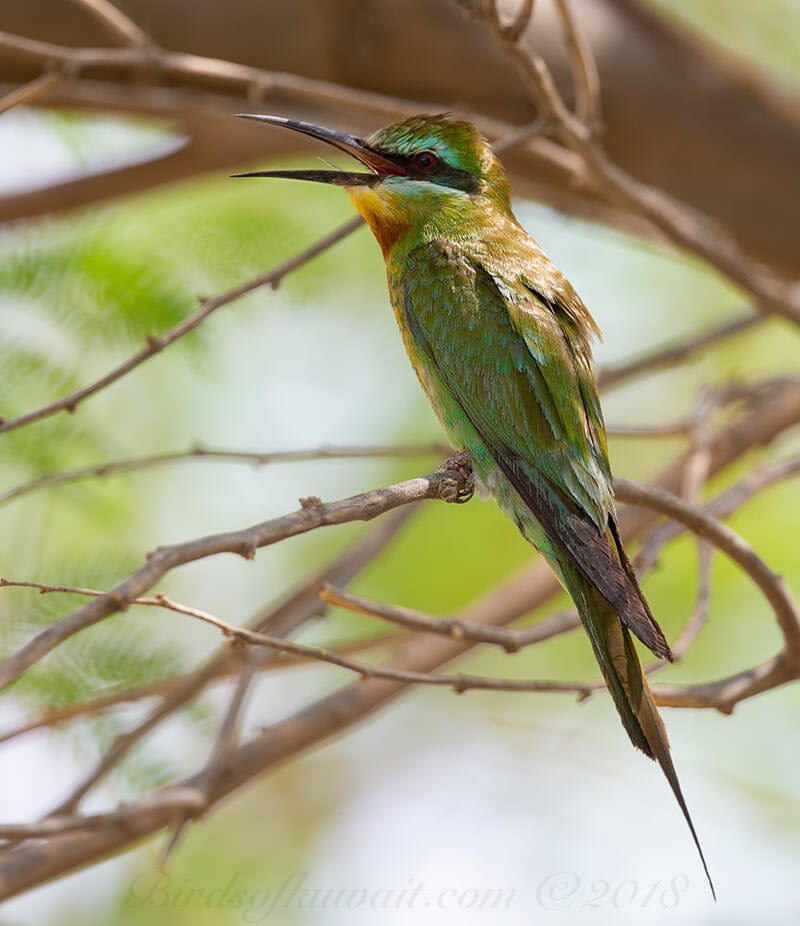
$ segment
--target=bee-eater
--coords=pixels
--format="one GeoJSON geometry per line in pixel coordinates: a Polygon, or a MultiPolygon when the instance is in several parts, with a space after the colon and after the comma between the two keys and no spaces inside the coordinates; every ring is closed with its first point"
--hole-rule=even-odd
{"type": "Polygon", "coordinates": [[[600,331],[576,292],[513,215],[505,171],[486,140],[472,124],[442,115],[412,117],[388,126],[364,139],[306,122],[271,116],[242,114],[247,118],[282,126],[328,143],[358,159],[368,171],[312,170],[274,170],[235,175],[303,179],[342,186],[375,235],[385,259],[391,301],[408,355],[424,390],[452,444],[469,452],[475,477],[545,558],[573,599],[622,722],[634,746],[659,762],[688,825],[713,892],[713,886],[670,754],[666,732],[631,638],[632,632],[658,657],[671,659],[670,648],[643,595],[620,538],[603,419],[593,372],[591,346],[600,331]]]}

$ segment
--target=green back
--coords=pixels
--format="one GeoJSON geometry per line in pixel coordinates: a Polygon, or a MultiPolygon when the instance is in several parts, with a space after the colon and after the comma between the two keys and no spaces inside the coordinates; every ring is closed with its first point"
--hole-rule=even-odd
{"type": "Polygon", "coordinates": [[[454,244],[435,240],[411,250],[390,272],[392,295],[414,361],[435,377],[436,385],[426,389],[437,411],[451,404],[443,391],[456,398],[460,409],[444,424],[454,440],[469,444],[476,430],[490,448],[512,460],[574,510],[585,512],[603,532],[614,505],[600,409],[591,371],[588,344],[573,330],[576,326],[560,303],[536,292],[522,273],[513,276],[493,265],[491,252],[477,239],[454,244]]]}

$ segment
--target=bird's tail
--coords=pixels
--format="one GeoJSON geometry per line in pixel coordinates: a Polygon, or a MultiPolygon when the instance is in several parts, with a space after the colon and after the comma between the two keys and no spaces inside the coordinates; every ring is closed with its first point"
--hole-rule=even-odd
{"type": "Polygon", "coordinates": [[[623,723],[634,745],[648,756],[656,760],[664,773],[689,828],[698,852],[713,895],[716,899],[713,883],[689,812],[671,756],[666,731],[633,643],[630,631],[620,620],[606,600],[572,565],[561,562],[558,570],[577,607],[607,685],[623,723]]]}
{"type": "Polygon", "coordinates": [[[521,461],[511,462],[499,452],[493,454],[496,463],[523,504],[518,506],[512,493],[501,500],[525,537],[545,555],[575,602],[607,685],[624,725],[635,747],[658,762],[671,788],[690,830],[714,897],[715,893],[706,862],[671,758],[666,731],[633,644],[632,631],[656,656],[671,659],[669,646],[647,603],[622,545],[615,517],[610,515],[606,533],[598,531],[597,525],[550,484],[535,476],[521,461]]]}

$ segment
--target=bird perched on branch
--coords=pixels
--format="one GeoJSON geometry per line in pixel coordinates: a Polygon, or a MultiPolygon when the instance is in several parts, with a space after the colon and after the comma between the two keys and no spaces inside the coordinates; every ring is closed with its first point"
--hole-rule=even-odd
{"type": "Polygon", "coordinates": [[[622,722],[634,746],[659,763],[688,824],[707,876],[708,871],[670,754],[667,736],[631,638],[633,633],[658,657],[671,659],[671,652],[640,588],[620,539],[602,414],[593,373],[591,346],[600,331],[576,292],[514,217],[505,171],[489,145],[472,124],[442,116],[416,116],[388,126],[363,139],[309,123],[273,116],[245,115],[320,139],[354,156],[368,171],[272,170],[236,175],[301,179],[342,186],[375,235],[385,258],[391,302],[413,367],[452,444],[469,452],[474,474],[531,544],[541,551],[573,599],[622,722]]]}

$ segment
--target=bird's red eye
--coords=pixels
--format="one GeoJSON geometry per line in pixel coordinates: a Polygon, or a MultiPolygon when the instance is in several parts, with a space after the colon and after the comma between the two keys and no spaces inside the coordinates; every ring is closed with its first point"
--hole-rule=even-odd
{"type": "Polygon", "coordinates": [[[417,153],[414,157],[414,166],[421,171],[431,171],[438,165],[439,161],[438,157],[431,151],[423,151],[417,153]]]}

